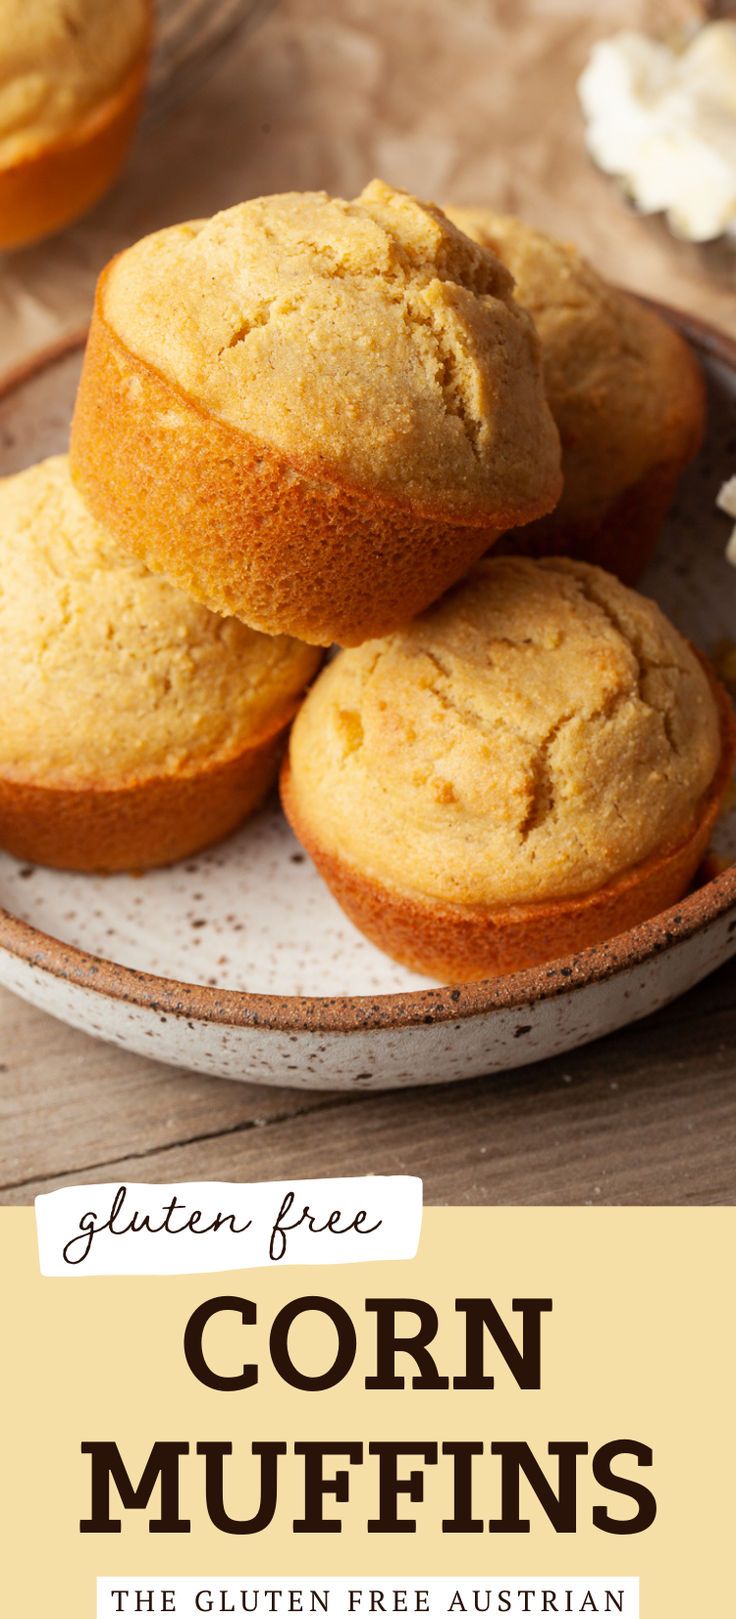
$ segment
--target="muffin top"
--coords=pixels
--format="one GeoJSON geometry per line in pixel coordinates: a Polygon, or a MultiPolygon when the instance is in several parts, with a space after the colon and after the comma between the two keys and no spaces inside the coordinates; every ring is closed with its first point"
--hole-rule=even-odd
{"type": "Polygon", "coordinates": [[[511,276],[494,256],[469,240],[435,208],[374,180],[353,203],[318,193],[294,193],[251,200],[210,218],[162,230],[142,240],[113,261],[102,282],[102,314],[125,345],[218,418],[282,453],[299,473],[386,495],[451,520],[509,525],[550,509],[559,492],[559,444],[543,392],[538,344],[531,320],[513,301],[511,276]]]}
{"type": "Polygon", "coordinates": [[[564,560],[499,557],[483,562],[436,606],[401,633],[341,653],[319,678],[292,730],[290,794],[318,846],[399,891],[443,902],[485,906],[573,895],[596,889],[653,853],[684,839],[719,766],[722,744],[716,703],[700,660],[654,604],[591,565],[564,560]]]}
{"type": "Polygon", "coordinates": [[[703,392],[700,371],[690,348],[673,328],[633,297],[609,285],[573,246],[553,239],[517,220],[485,209],[452,208],[449,216],[473,239],[496,252],[514,275],[516,300],[532,315],[540,337],[547,395],[561,438],[564,490],[554,516],[558,524],[569,518],[588,524],[601,517],[614,499],[659,463],[688,459],[697,449],[702,428],[703,392]]]}
{"type": "Polygon", "coordinates": [[[70,480],[66,456],[59,456],[0,481],[0,714],[0,774],[7,779],[51,785],[117,785],[161,774],[187,773],[204,760],[225,760],[277,727],[318,665],[319,653],[287,637],[268,637],[199,606],[125,554],[88,514],[70,480]]]}
{"type": "Polygon", "coordinates": [[[74,127],[95,106],[115,90],[144,47],[149,32],[149,0],[0,0],[0,165],[7,166],[26,157],[74,127]]]}

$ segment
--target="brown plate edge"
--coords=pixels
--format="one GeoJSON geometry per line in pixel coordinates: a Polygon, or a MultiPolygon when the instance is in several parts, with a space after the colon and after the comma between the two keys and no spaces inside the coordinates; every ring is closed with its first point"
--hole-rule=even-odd
{"type": "MultiPolygon", "coordinates": [[[[37,970],[107,997],[159,1014],[215,1025],[320,1034],[366,1032],[459,1021],[498,1010],[529,1009],[535,1005],[610,979],[680,945],[710,924],[734,911],[730,929],[736,950],[736,865],[694,890],[679,904],[619,936],[566,958],[498,979],[376,996],[282,997],[195,985],[146,973],[101,958],[43,933],[0,907],[0,948],[37,970]]],[[[736,371],[736,340],[694,316],[647,298],[641,298],[711,356],[736,371]]],[[[86,331],[76,331],[58,340],[12,370],[0,383],[0,398],[4,398],[36,374],[62,360],[85,341],[86,331]]]]}

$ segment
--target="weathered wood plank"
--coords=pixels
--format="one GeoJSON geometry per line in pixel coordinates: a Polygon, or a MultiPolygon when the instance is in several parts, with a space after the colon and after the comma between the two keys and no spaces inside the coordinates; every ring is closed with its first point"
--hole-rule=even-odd
{"type": "Polygon", "coordinates": [[[655,1017],[565,1057],[497,1078],[426,1090],[349,1098],[262,1089],[178,1074],[97,1046],[44,1020],[46,1047],[36,1058],[40,1072],[31,1111],[20,1108],[24,1146],[13,1151],[6,1141],[6,1125],[17,1132],[18,1096],[26,1090],[27,1057],[17,1059],[21,1082],[12,1083],[12,1058],[0,1088],[4,1117],[0,1201],[27,1202],[38,1191],[71,1181],[110,1179],[261,1178],[385,1171],[421,1173],[428,1201],[463,1203],[719,1203],[736,1201],[736,963],[655,1017]],[[42,1129],[51,1096],[59,1098],[58,1126],[27,1160],[27,1174],[13,1178],[8,1169],[21,1161],[36,1122],[42,1129]]]}
{"type": "Polygon", "coordinates": [[[305,1093],[222,1081],[167,1067],[87,1038],[0,990],[0,1189],[10,1183],[80,1171],[121,1156],[130,1157],[198,1137],[216,1136],[249,1120],[272,1118],[305,1105],[305,1093]]]}

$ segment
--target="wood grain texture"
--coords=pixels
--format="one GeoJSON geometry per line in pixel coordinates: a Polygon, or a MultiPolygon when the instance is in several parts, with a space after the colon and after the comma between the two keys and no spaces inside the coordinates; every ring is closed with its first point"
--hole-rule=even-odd
{"type": "Polygon", "coordinates": [[[261,1179],[380,1172],[423,1175],[426,1202],[444,1204],[720,1204],[736,1202],[736,961],[666,1010],[624,1031],[566,1056],[497,1077],[421,1090],[354,1097],[246,1085],[178,1072],[94,1042],[1,992],[0,1002],[0,1204],[28,1204],[38,1192],[66,1184],[105,1180],[261,1179]]]}

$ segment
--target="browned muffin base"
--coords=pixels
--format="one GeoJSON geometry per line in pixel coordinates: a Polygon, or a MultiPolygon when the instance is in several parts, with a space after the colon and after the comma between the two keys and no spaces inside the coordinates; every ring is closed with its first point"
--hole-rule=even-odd
{"type": "Polygon", "coordinates": [[[625,584],[635,587],[653,557],[664,522],[671,507],[685,464],[677,460],[651,469],[644,478],[624,491],[595,525],[565,522],[556,512],[505,535],[493,549],[503,553],[536,556],[563,555],[595,564],[618,577],[625,584]]]}
{"type": "Polygon", "coordinates": [[[474,908],[440,903],[405,894],[362,873],[323,847],[299,810],[293,794],[288,757],[283,762],[280,781],[282,801],[287,818],[343,910],[360,931],[389,956],[420,973],[449,983],[501,976],[558,959],[610,939],[676,903],[687,890],[703,858],[730,781],[736,755],[736,727],[730,700],[713,678],[713,686],[722,716],[723,744],[721,766],[686,838],[676,847],[661,851],[593,893],[526,904],[474,908]]]}
{"type": "Polygon", "coordinates": [[[258,806],[276,778],[286,734],[282,731],[222,762],[206,765],[187,774],[162,775],[118,787],[90,786],[79,788],[25,784],[0,778],[0,845],[19,859],[46,866],[84,872],[136,871],[168,864],[193,854],[230,833],[258,806]]]}

